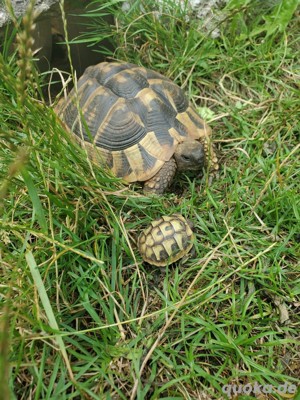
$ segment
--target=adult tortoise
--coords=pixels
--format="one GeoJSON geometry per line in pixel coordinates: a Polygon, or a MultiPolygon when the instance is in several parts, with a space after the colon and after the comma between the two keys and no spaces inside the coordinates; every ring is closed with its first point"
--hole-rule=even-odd
{"type": "Polygon", "coordinates": [[[77,83],[77,89],[71,91],[67,98],[60,103],[56,111],[69,130],[73,132],[86,149],[91,159],[95,162],[110,168],[113,173],[128,182],[144,181],[144,193],[162,194],[169,187],[177,171],[198,171],[208,166],[211,171],[218,169],[217,159],[210,138],[211,130],[199,116],[184,94],[183,90],[169,79],[154,71],[133,64],[121,62],[104,62],[87,68],[77,83]]]}

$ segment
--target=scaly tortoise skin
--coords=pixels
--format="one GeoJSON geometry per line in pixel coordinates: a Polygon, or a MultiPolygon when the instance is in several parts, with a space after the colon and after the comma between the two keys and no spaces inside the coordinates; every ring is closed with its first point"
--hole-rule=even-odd
{"type": "Polygon", "coordinates": [[[141,233],[138,239],[138,249],[144,261],[152,265],[162,267],[175,262],[179,260],[189,253],[193,246],[194,238],[193,232],[187,220],[180,214],[175,214],[168,216],[162,216],[162,217],[152,221],[150,225],[143,231],[141,233]]]}
{"type": "Polygon", "coordinates": [[[114,175],[128,182],[144,182],[144,193],[162,194],[170,186],[177,170],[181,171],[200,170],[208,165],[211,171],[218,170],[218,162],[210,138],[211,130],[199,116],[189,102],[182,89],[167,78],[154,71],[130,63],[105,62],[87,68],[77,84],[78,98],[73,88],[68,97],[58,104],[56,111],[68,129],[75,134],[79,141],[86,149],[90,158],[95,162],[110,169],[114,175]]]}

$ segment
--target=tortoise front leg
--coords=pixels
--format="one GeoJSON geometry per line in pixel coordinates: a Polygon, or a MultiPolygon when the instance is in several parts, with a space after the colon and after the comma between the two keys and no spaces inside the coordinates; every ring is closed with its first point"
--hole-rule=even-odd
{"type": "Polygon", "coordinates": [[[176,172],[177,166],[174,158],[172,158],[166,162],[158,172],[150,179],[144,183],[143,191],[145,195],[154,194],[159,195],[164,193],[169,186],[172,182],[176,172]]]}
{"type": "Polygon", "coordinates": [[[211,142],[209,138],[206,138],[200,142],[203,144],[203,145],[206,158],[206,161],[209,173],[213,174],[217,172],[219,170],[219,166],[218,159],[213,143],[211,142]]]}

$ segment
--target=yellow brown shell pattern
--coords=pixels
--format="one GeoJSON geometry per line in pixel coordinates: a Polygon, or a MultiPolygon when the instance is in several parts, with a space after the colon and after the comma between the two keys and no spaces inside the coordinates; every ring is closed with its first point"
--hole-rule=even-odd
{"type": "Polygon", "coordinates": [[[193,246],[194,239],[194,235],[189,225],[183,216],[179,214],[175,214],[168,216],[164,216],[151,222],[150,226],[143,231],[141,233],[138,239],[138,248],[143,260],[150,264],[157,266],[164,266],[175,262],[187,254],[193,246]]]}
{"type": "Polygon", "coordinates": [[[129,182],[146,181],[155,175],[160,169],[173,155],[178,143],[190,138],[206,142],[210,134],[210,129],[198,115],[194,108],[190,104],[181,88],[165,77],[151,70],[133,64],[125,63],[105,62],[88,68],[77,83],[77,98],[73,89],[67,99],[60,104],[57,112],[69,130],[73,132],[85,146],[91,158],[97,163],[108,166],[116,176],[120,177],[129,182]],[[77,112],[79,103],[81,113],[77,112]]]}

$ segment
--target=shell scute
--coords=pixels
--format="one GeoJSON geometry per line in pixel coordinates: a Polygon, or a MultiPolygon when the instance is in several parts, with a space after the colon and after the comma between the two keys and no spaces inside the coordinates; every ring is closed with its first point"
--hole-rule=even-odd
{"type": "Polygon", "coordinates": [[[184,112],[189,106],[189,102],[182,89],[170,81],[163,81],[160,79],[156,80],[150,81],[150,86],[155,92],[159,94],[164,103],[168,104],[178,113],[184,112]]]}
{"type": "Polygon", "coordinates": [[[142,90],[149,87],[149,84],[146,78],[142,75],[131,70],[124,70],[106,82],[105,86],[111,90],[115,94],[120,95],[124,98],[129,99],[135,98],[136,95],[142,90]]]}

